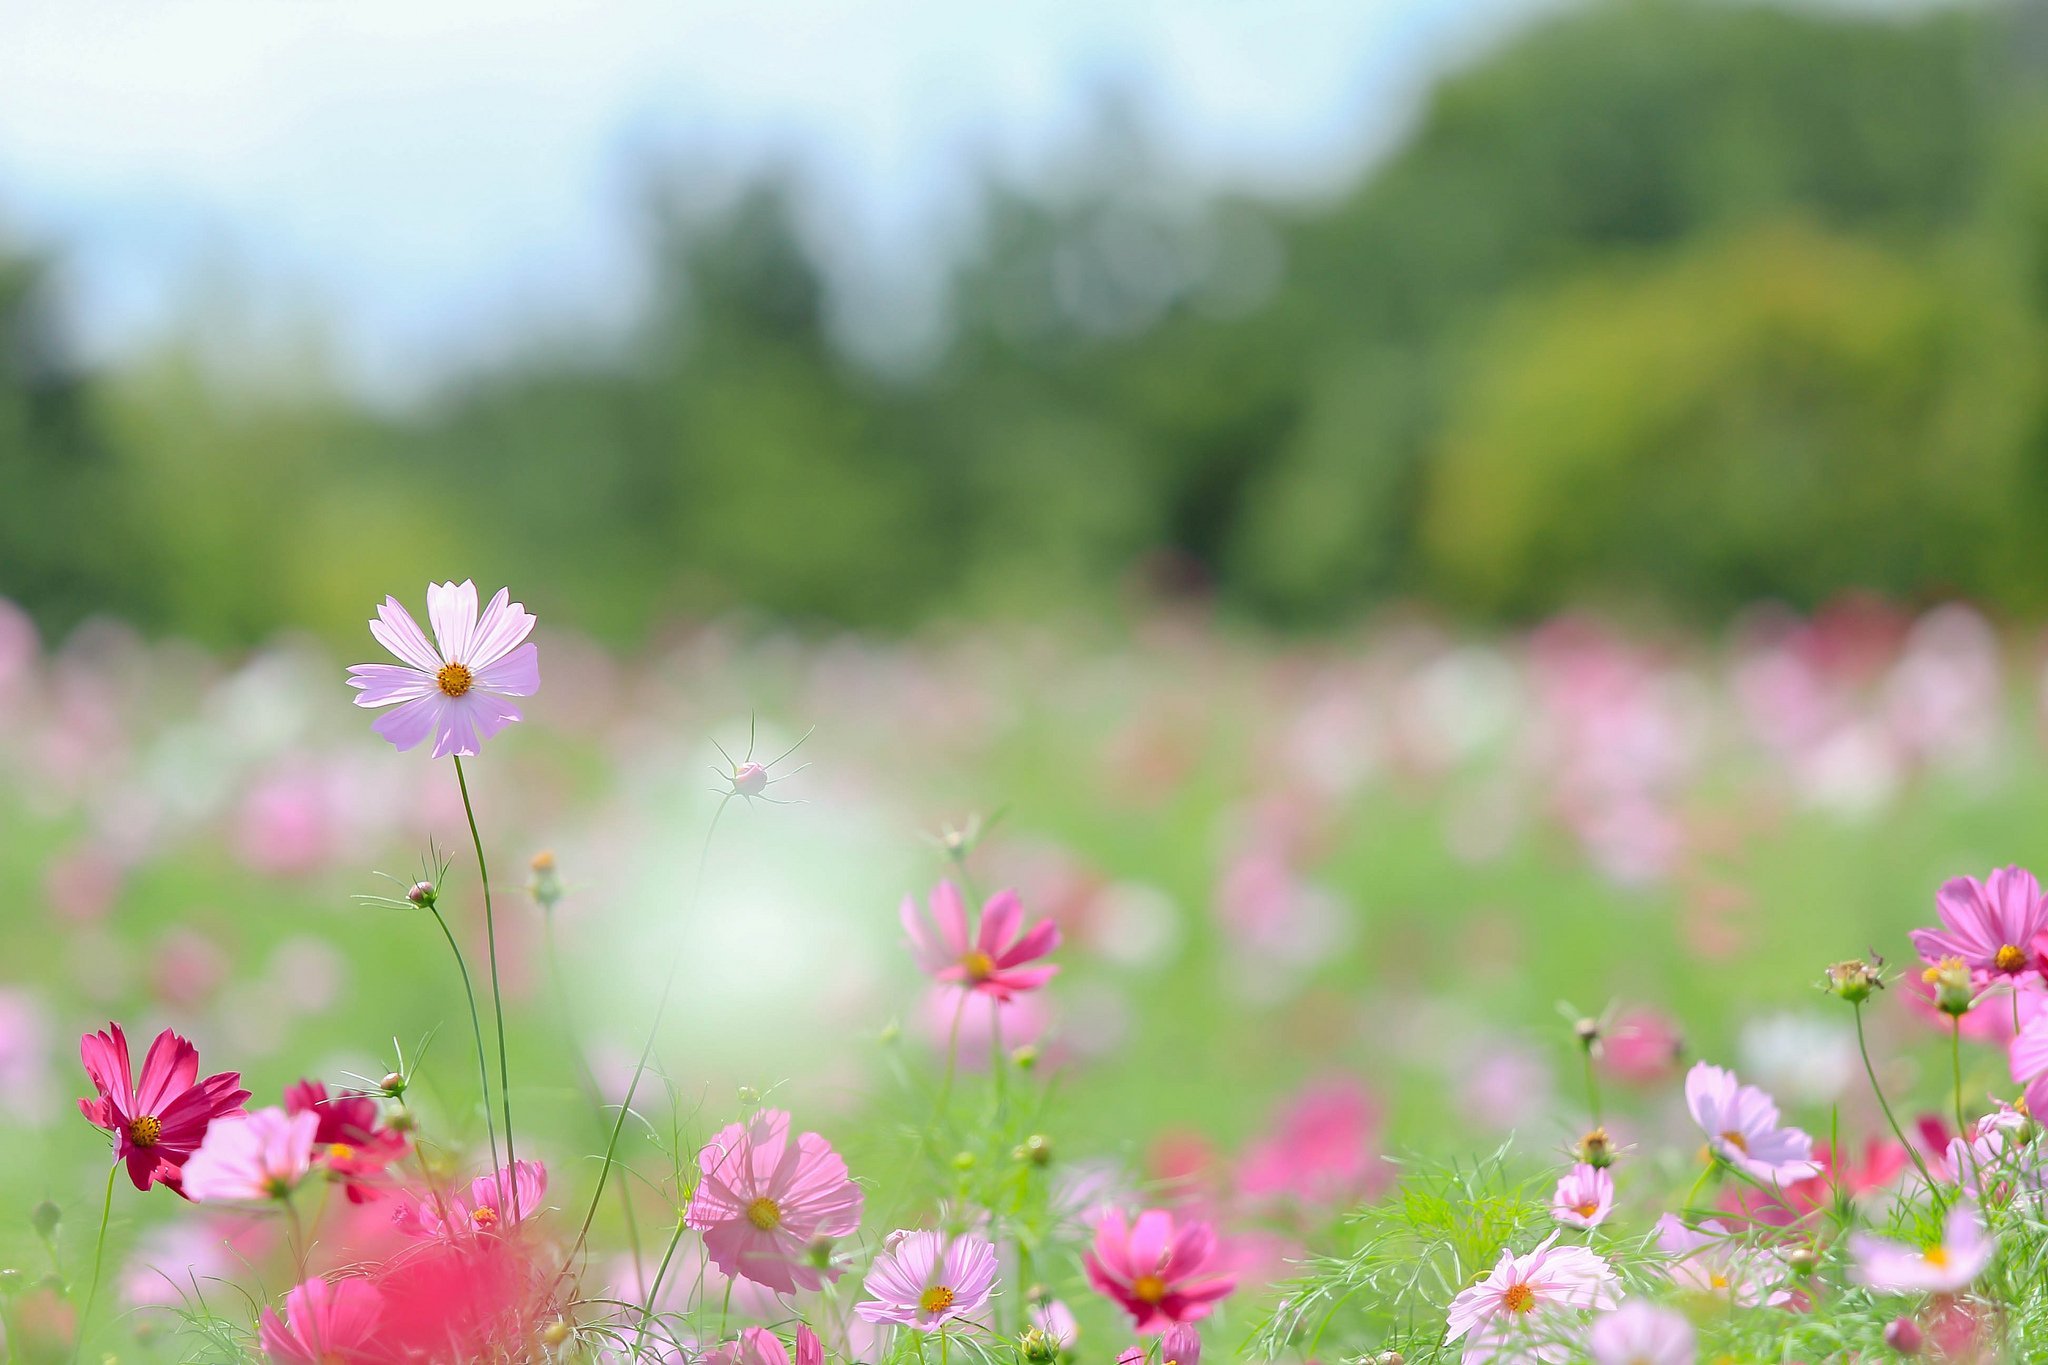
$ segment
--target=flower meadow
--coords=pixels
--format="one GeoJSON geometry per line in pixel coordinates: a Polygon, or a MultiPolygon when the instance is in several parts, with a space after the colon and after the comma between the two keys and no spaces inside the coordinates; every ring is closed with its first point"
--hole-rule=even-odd
{"type": "Polygon", "coordinates": [[[0,608],[0,876],[21,911],[0,933],[0,1320],[8,1360],[359,1362],[1173,1362],[2027,1360],[2048,1353],[2048,1062],[2048,898],[2028,866],[2043,822],[2041,650],[1957,605],[1915,616],[1859,601],[1807,618],[1761,611],[1721,641],[1633,636],[1584,617],[1481,640],[1401,617],[1314,647],[1235,639],[1198,619],[1158,617],[1125,639],[1035,635],[805,641],[738,624],[683,633],[626,662],[470,581],[380,604],[352,667],[294,640],[232,662],[100,623],[56,644],[0,608]]]}

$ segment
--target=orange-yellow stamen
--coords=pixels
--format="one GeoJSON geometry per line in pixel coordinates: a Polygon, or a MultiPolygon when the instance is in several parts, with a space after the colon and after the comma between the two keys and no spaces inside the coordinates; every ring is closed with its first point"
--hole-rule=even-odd
{"type": "Polygon", "coordinates": [[[1721,1132],[1720,1139],[1738,1152],[1746,1154],[1747,1150],[1746,1138],[1742,1133],[1732,1130],[1721,1132]]]}
{"type": "Polygon", "coordinates": [[[1535,1297],[1532,1289],[1526,1283],[1517,1283],[1508,1288],[1502,1299],[1503,1306],[1510,1311],[1520,1314],[1532,1311],[1535,1305],[1535,1297]]]}
{"type": "Polygon", "coordinates": [[[1937,1244],[1926,1248],[1923,1254],[1923,1258],[1928,1264],[1937,1268],[1946,1267],[1950,1258],[1948,1250],[1945,1246],[1937,1244]]]}
{"type": "Polygon", "coordinates": [[[780,1208],[775,1200],[764,1196],[757,1198],[749,1204],[746,1210],[746,1218],[752,1226],[761,1231],[771,1231],[779,1227],[782,1217],[780,1208]]]}
{"type": "Polygon", "coordinates": [[[441,692],[451,698],[458,698],[470,691],[474,681],[474,675],[468,667],[460,663],[451,662],[444,665],[436,674],[436,683],[441,692]]]}
{"type": "Polygon", "coordinates": [[[1139,1276],[1132,1282],[1132,1296],[1147,1304],[1157,1304],[1165,1297],[1166,1285],[1160,1276],[1149,1274],[1139,1276]]]}
{"type": "Polygon", "coordinates": [[[480,1206],[473,1210],[471,1217],[474,1226],[480,1230],[486,1230],[496,1226],[499,1221],[498,1211],[493,1206],[480,1206]]]}
{"type": "Polygon", "coordinates": [[[332,1161],[344,1162],[353,1158],[355,1154],[354,1148],[348,1144],[338,1142],[329,1145],[327,1154],[332,1161]]]}
{"type": "Polygon", "coordinates": [[[1994,958],[1994,964],[2001,971],[2009,973],[2018,972],[2026,963],[2026,955],[2023,950],[2012,944],[2005,944],[1999,948],[1994,958]]]}
{"type": "Polygon", "coordinates": [[[923,1293],[920,1299],[920,1306],[925,1315],[935,1315],[943,1312],[952,1307],[956,1297],[955,1292],[952,1288],[942,1285],[934,1285],[923,1293]]]}
{"type": "Polygon", "coordinates": [[[136,1145],[143,1147],[152,1147],[160,1141],[162,1136],[162,1123],[157,1117],[145,1115],[132,1119],[128,1126],[128,1132],[131,1139],[136,1145]]]}
{"type": "Polygon", "coordinates": [[[1576,1205],[1574,1210],[1580,1217],[1590,1218],[1597,1214],[1599,1207],[1598,1202],[1588,1201],[1576,1205]]]}
{"type": "Polygon", "coordinates": [[[992,958],[987,954],[978,950],[969,952],[962,958],[962,965],[969,978],[975,981],[984,981],[992,975],[995,969],[992,958]]]}

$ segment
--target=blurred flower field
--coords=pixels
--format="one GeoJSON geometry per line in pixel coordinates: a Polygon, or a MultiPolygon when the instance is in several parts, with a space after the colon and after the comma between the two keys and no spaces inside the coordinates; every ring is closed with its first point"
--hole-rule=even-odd
{"type": "MultiPolygon", "coordinates": [[[[1720,1101],[1752,1118],[1751,1085],[1833,1152],[1890,1142],[1882,1186],[1945,1154],[1922,1119],[1999,1135],[1970,1117],[2018,1095],[1997,989],[1966,967],[1954,1058],[1936,972],[1869,967],[1891,989],[1830,1000],[1824,970],[1865,953],[1906,960],[1944,882],[2031,859],[2044,821],[2042,644],[1953,605],[1914,615],[1854,600],[1810,618],[1758,610],[1721,638],[1637,635],[1571,616],[1516,634],[1470,635],[1404,615],[1311,644],[1227,635],[1196,616],[1159,615],[1132,629],[801,638],[742,623],[681,630],[628,660],[542,621],[538,690],[462,764],[496,896],[490,932],[452,764],[384,744],[344,684],[344,660],[301,638],[231,658],[98,622],[51,641],[0,602],[0,1255],[11,1359],[442,1359],[374,1345],[406,1312],[435,1317],[476,1285],[461,1237],[504,1221],[518,1311],[445,1359],[841,1360],[1111,1358],[1136,1341],[1148,1359],[1369,1359],[1386,1344],[1470,1354],[1492,1320],[1464,1303],[1465,1341],[1442,1342],[1451,1298],[1559,1230],[1591,1287],[1560,1312],[1613,1309],[1579,1248],[1607,1234],[1640,1249],[1669,1207],[1756,1212],[1760,1177],[1790,1208],[1797,1154],[1756,1177],[1701,1115],[1699,1060],[1732,1070],[1720,1101]],[[235,1071],[265,1129],[208,1157],[193,1199],[111,1178],[76,1040],[119,1021],[136,1062],[164,1028],[197,1045],[196,1076],[235,1071]],[[799,1132],[820,1134],[856,1214],[820,1212],[804,1256],[734,1277],[731,1247],[778,1226],[742,1197],[719,1232],[709,1183],[732,1151],[776,1151],[799,1132]],[[1438,1199],[1459,1254],[1454,1282],[1390,1294],[1373,1220],[1438,1199]],[[304,1339],[305,1323],[345,1325],[372,1283],[385,1316],[363,1345],[304,1339]],[[426,1264],[407,1238],[451,1257],[453,1285],[401,1283],[365,1267],[426,1264]],[[1904,1129],[1897,1143],[1858,1054],[1859,1021],[1904,1129]],[[1161,1237],[1194,1259],[1184,1282],[1139,1263],[1161,1237]],[[474,1031],[439,913],[483,1001],[474,1031]],[[491,1175],[516,1123],[520,1177],[491,1175]],[[492,1033],[490,977],[502,982],[504,1055],[492,1033]],[[103,1285],[88,1292],[109,1187],[103,1285]],[[1590,1127],[1623,1159],[1584,1161],[1590,1127]]],[[[1970,1308],[1964,1285],[1937,1287],[1920,1325],[1961,1358],[2010,1327],[1970,1308]]],[[[104,1123],[125,1144],[170,1145],[123,1108],[104,1123]]],[[[1772,1280],[1754,1304],[1836,1322],[1772,1280]]],[[[1505,1312],[1538,1317],[1510,1267],[1494,1271],[1505,1312]]],[[[1930,1178],[1918,1219],[1969,1209],[1930,1178]]],[[[1646,1300],[1606,1336],[1666,1331],[1646,1300]]],[[[1770,1341],[1694,1307],[1701,1334],[1770,1341]]],[[[1682,1268],[1721,1245],[1689,1241],[1654,1252],[1682,1268]]],[[[1967,1219],[1949,1229],[1958,1257],[1992,1233],[1967,1219]]],[[[801,1200],[761,1194],[794,1229],[801,1200]]]]}

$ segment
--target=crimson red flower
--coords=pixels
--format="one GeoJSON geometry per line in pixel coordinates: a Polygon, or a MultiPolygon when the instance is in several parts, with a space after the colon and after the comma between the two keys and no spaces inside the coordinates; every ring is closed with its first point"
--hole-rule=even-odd
{"type": "Polygon", "coordinates": [[[1133,1222],[1114,1208],[1105,1210],[1096,1218],[1094,1243],[1083,1259],[1090,1285],[1128,1311],[1139,1334],[1157,1333],[1174,1323],[1194,1322],[1208,1316],[1216,1302],[1234,1290],[1237,1277],[1226,1269],[1227,1262],[1211,1224],[1200,1219],[1177,1223],[1172,1212],[1154,1209],[1141,1212],[1133,1222]]]}
{"type": "Polygon", "coordinates": [[[1028,965],[1056,950],[1061,941],[1059,929],[1047,918],[1025,930],[1021,900],[1014,891],[1000,891],[983,904],[978,925],[971,930],[962,893],[950,882],[941,882],[930,894],[931,923],[920,914],[915,899],[907,896],[901,904],[901,918],[919,966],[936,981],[987,995],[1000,1002],[1040,988],[1058,972],[1057,965],[1028,965]]]}
{"type": "Polygon", "coordinates": [[[130,1179],[139,1191],[160,1183],[179,1191],[183,1162],[199,1147],[213,1119],[242,1112],[251,1092],[240,1087],[239,1073],[229,1071],[198,1080],[198,1051],[188,1040],[167,1029],[154,1039],[144,1061],[139,1083],[134,1079],[123,1029],[111,1022],[105,1031],[82,1035],[81,1062],[99,1095],[78,1101],[86,1119],[116,1137],[116,1158],[126,1163],[130,1179]]]}
{"type": "Polygon", "coordinates": [[[379,1107],[374,1099],[361,1095],[331,1096],[323,1082],[303,1079],[284,1091],[284,1107],[289,1114],[312,1112],[318,1117],[313,1158],[344,1186],[349,1201],[362,1204],[377,1197],[379,1179],[388,1166],[404,1157],[409,1146],[404,1135],[379,1126],[379,1107]]]}

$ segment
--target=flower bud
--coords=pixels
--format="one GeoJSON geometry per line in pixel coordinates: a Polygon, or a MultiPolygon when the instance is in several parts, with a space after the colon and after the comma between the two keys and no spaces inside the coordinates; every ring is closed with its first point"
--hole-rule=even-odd
{"type": "Polygon", "coordinates": [[[1882,959],[1874,956],[1874,960],[1852,959],[1835,963],[1826,968],[1823,989],[1851,1004],[1859,1004],[1868,999],[1873,992],[1883,988],[1882,959]]]}
{"type": "Polygon", "coordinates": [[[401,1072],[393,1071],[385,1075],[380,1084],[382,1090],[388,1097],[395,1098],[402,1096],[407,1087],[407,1079],[401,1072]]]}
{"type": "Polygon", "coordinates": [[[394,1132],[403,1134],[414,1130],[417,1122],[410,1110],[401,1103],[393,1103],[388,1107],[385,1117],[385,1125],[394,1132]]]}
{"type": "Polygon", "coordinates": [[[1577,1159],[1583,1164],[1597,1168],[1606,1168],[1614,1165],[1615,1153],[1611,1138],[1604,1127],[1594,1127],[1580,1139],[1576,1149],[1577,1159]]]}
{"type": "Polygon", "coordinates": [[[1574,1034],[1583,1050],[1592,1052],[1597,1049],[1602,1037],[1603,1030],[1600,1021],[1590,1017],[1581,1017],[1573,1025],[1574,1034]]]}
{"type": "Polygon", "coordinates": [[[1033,1165],[1041,1167],[1048,1165],[1052,1158],[1052,1145],[1050,1139],[1042,1134],[1032,1134],[1014,1151],[1017,1159],[1028,1162],[1033,1165]]]}
{"type": "Polygon", "coordinates": [[[570,1339],[572,1329],[566,1320],[558,1318],[546,1324],[541,1333],[541,1339],[544,1345],[552,1349],[561,1347],[570,1339]]]}
{"type": "Polygon", "coordinates": [[[1801,1246],[1791,1251],[1787,1257],[1787,1265],[1797,1276],[1810,1277],[1818,1270],[1820,1259],[1816,1251],[1811,1246],[1801,1246]]]}
{"type": "Polygon", "coordinates": [[[1935,1005],[1942,1012],[1958,1018],[1971,1008],[1973,994],[1969,971],[1960,957],[1943,957],[1923,972],[1923,980],[1932,985],[1935,1005]]]}
{"type": "Polygon", "coordinates": [[[1040,1053],[1035,1045],[1026,1044],[1015,1048],[1011,1054],[1012,1063],[1020,1070],[1029,1072],[1034,1069],[1039,1059],[1040,1053]]]}
{"type": "Polygon", "coordinates": [[[430,881],[422,880],[412,885],[406,892],[406,899],[413,904],[430,909],[436,905],[437,893],[435,886],[430,881]]]}
{"type": "Polygon", "coordinates": [[[731,786],[734,794],[746,797],[758,796],[764,791],[769,779],[767,768],[760,763],[749,761],[736,766],[731,777],[731,786]]]}
{"type": "Polygon", "coordinates": [[[562,897],[563,891],[554,855],[551,851],[543,850],[531,859],[531,875],[528,888],[534,900],[545,910],[551,911],[562,897]]]}
{"type": "Polygon", "coordinates": [[[53,1236],[61,1221],[61,1211],[58,1205],[46,1198],[37,1204],[30,1213],[31,1226],[39,1237],[47,1241],[53,1236]]]}
{"type": "Polygon", "coordinates": [[[1903,1356],[1914,1356],[1919,1354],[1923,1348],[1925,1339],[1922,1331],[1912,1319],[1902,1316],[1887,1324],[1883,1332],[1883,1340],[1893,1351],[1903,1356]]]}
{"type": "Polygon", "coordinates": [[[763,1095],[755,1086],[743,1085],[738,1088],[738,1101],[744,1107],[750,1109],[758,1107],[763,1101],[763,1095]]]}
{"type": "Polygon", "coordinates": [[[830,1271],[836,1243],[835,1239],[827,1236],[820,1236],[813,1239],[806,1248],[806,1259],[811,1266],[821,1271],[830,1271]]]}
{"type": "Polygon", "coordinates": [[[1387,1350],[1378,1353],[1370,1358],[1371,1365],[1406,1365],[1405,1359],[1400,1352],[1393,1350],[1387,1350]]]}
{"type": "Polygon", "coordinates": [[[1025,1360],[1037,1365],[1044,1365],[1055,1360],[1058,1354],[1058,1341],[1036,1326],[1025,1329],[1020,1338],[1020,1347],[1025,1360]]]}
{"type": "Polygon", "coordinates": [[[976,1165],[977,1159],[973,1152],[964,1150],[956,1153],[952,1159],[952,1165],[955,1169],[963,1172],[970,1170],[976,1165]]]}

